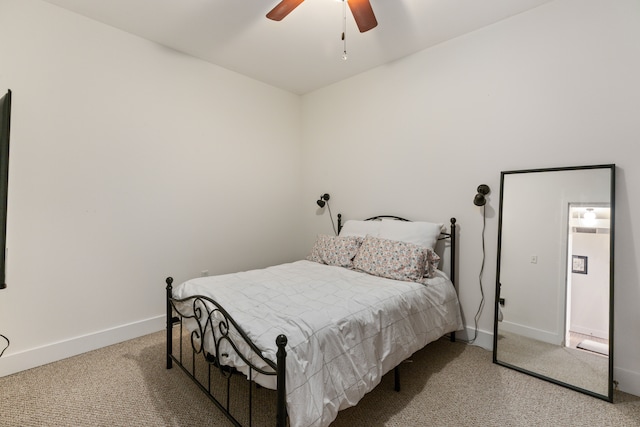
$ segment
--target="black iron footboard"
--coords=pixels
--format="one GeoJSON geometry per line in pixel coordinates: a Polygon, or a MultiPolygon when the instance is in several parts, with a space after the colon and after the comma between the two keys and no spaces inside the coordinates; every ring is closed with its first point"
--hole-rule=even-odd
{"type": "Polygon", "coordinates": [[[239,372],[225,360],[229,358],[232,351],[247,365],[249,384],[245,385],[248,395],[248,408],[242,419],[248,419],[248,426],[252,425],[253,396],[254,392],[253,372],[268,376],[276,376],[277,389],[276,427],[285,427],[287,422],[285,373],[287,336],[280,335],[276,338],[277,352],[277,363],[265,358],[260,350],[221,305],[211,298],[197,295],[182,299],[174,299],[172,293],[173,278],[166,278],[166,311],[167,369],[171,369],[174,362],[183,370],[229,419],[235,426],[241,426],[240,414],[234,414],[231,409],[232,377],[239,372]],[[191,343],[190,359],[183,360],[183,337],[188,334],[186,341],[191,343]],[[184,324],[187,319],[192,319],[196,327],[191,333],[187,332],[184,324]],[[174,341],[179,341],[178,355],[174,354],[174,341]],[[258,367],[253,361],[264,363],[266,367],[258,367]],[[174,328],[179,328],[179,336],[174,336],[174,328]],[[217,393],[213,390],[221,389],[223,393],[217,393]],[[220,375],[211,375],[217,370],[220,375]],[[216,381],[224,382],[221,387],[216,381]]]}

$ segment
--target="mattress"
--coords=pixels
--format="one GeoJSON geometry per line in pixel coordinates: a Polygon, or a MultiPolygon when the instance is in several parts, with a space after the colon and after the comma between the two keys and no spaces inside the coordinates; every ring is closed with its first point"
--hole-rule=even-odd
{"type": "MultiPolygon", "coordinates": [[[[449,332],[463,329],[456,292],[450,280],[441,272],[424,284],[387,279],[344,268],[303,260],[258,270],[192,279],[174,288],[173,297],[179,299],[195,295],[208,296],[222,305],[269,360],[276,361],[276,337],[282,333],[288,338],[286,370],[286,392],[289,420],[292,427],[323,427],[329,425],[340,410],[354,405],[380,382],[383,375],[430,342],[449,332]]],[[[251,378],[265,387],[275,389],[275,377],[254,373],[251,378]]],[[[232,365],[247,374],[246,365],[229,351],[232,365]]],[[[187,322],[187,329],[198,327],[194,322],[187,322]]],[[[180,310],[190,310],[185,304],[180,310]]],[[[214,355],[215,349],[207,348],[214,355]]]]}

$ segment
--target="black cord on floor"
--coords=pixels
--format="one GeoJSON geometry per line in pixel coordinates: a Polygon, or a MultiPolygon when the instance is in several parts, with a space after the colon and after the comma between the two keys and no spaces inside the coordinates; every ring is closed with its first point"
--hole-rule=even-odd
{"type": "Polygon", "coordinates": [[[2,357],[2,356],[8,347],[9,347],[10,343],[9,339],[5,336],[1,334],[0,333],[0,337],[6,340],[6,345],[2,351],[0,353],[0,357],[2,357]]]}

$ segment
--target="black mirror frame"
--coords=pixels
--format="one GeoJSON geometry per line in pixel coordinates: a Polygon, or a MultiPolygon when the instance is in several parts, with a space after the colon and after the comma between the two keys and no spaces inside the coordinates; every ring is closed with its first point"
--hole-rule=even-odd
{"type": "Polygon", "coordinates": [[[596,165],[532,169],[524,170],[501,171],[500,183],[499,210],[496,277],[493,348],[493,363],[533,376],[538,378],[603,400],[613,402],[614,381],[613,377],[614,367],[614,285],[615,213],[615,182],[616,168],[615,164],[596,165]],[[506,175],[524,173],[582,170],[587,169],[610,169],[610,206],[611,211],[610,234],[609,284],[609,343],[608,376],[608,390],[607,395],[600,394],[514,365],[498,360],[497,352],[500,294],[500,268],[502,232],[504,179],[506,175]]]}
{"type": "Polygon", "coordinates": [[[11,105],[12,93],[10,89],[6,94],[0,98],[0,289],[7,288],[5,274],[6,270],[5,266],[6,256],[6,235],[7,213],[8,180],[9,156],[9,148],[11,113],[11,105]]]}

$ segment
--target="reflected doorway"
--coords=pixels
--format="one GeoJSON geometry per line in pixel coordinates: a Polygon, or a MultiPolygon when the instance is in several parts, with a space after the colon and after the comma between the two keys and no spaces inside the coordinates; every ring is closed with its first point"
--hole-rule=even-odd
{"type": "Polygon", "coordinates": [[[605,357],[609,357],[609,316],[608,307],[602,305],[602,301],[607,299],[609,294],[610,227],[611,211],[610,205],[594,203],[569,203],[567,251],[567,282],[565,330],[565,346],[605,357]]]}

